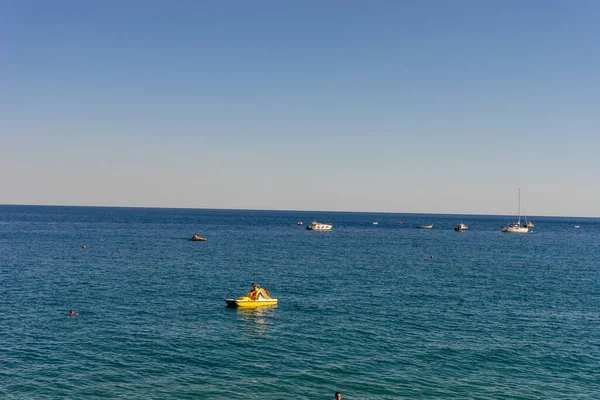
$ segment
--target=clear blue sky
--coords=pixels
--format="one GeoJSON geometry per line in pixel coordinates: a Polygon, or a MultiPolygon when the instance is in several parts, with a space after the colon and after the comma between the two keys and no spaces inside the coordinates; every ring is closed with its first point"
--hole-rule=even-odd
{"type": "Polygon", "coordinates": [[[526,214],[600,216],[600,1],[211,1],[0,1],[0,203],[420,212],[505,214],[515,213],[517,188],[521,187],[526,214]]]}

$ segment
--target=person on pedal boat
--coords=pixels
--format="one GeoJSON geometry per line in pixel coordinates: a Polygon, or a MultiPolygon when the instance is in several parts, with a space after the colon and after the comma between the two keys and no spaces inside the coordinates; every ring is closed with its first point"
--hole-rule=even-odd
{"type": "Polygon", "coordinates": [[[248,297],[252,300],[256,300],[269,299],[271,298],[269,293],[266,289],[259,287],[260,286],[252,282],[252,285],[253,289],[248,293],[247,297],[248,297]]]}

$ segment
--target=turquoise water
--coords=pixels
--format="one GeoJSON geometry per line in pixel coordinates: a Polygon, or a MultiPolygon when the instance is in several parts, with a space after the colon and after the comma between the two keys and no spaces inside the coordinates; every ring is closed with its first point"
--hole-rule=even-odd
{"type": "Polygon", "coordinates": [[[327,399],[340,390],[347,399],[456,398],[497,399],[600,399],[600,219],[534,218],[534,232],[526,235],[502,234],[499,227],[514,218],[481,216],[108,208],[0,206],[0,398],[274,399],[327,399]],[[225,307],[224,299],[246,294],[252,281],[266,287],[281,303],[274,309],[236,310],[225,307]],[[335,225],[332,232],[310,232],[295,223],[314,219],[335,225]],[[458,233],[451,229],[457,222],[465,222],[470,230],[458,233]],[[414,229],[415,224],[435,223],[434,230],[414,229]],[[196,233],[209,239],[205,242],[192,242],[187,239],[196,233]],[[69,318],[69,308],[83,313],[69,318]]]}

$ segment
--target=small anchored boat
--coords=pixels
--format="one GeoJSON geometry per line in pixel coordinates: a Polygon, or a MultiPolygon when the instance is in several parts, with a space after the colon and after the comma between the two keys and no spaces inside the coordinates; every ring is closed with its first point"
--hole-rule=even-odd
{"type": "Polygon", "coordinates": [[[330,230],[332,229],[332,225],[326,224],[322,224],[315,221],[313,221],[310,225],[306,227],[306,229],[311,230],[330,230]]]}
{"type": "Polygon", "coordinates": [[[303,222],[299,221],[300,222],[297,222],[298,227],[299,226],[303,225],[303,222]]]}
{"type": "Polygon", "coordinates": [[[192,241],[207,241],[207,239],[199,236],[197,235],[193,235],[192,238],[189,239],[192,241]]]}
{"type": "Polygon", "coordinates": [[[464,231],[468,230],[468,226],[462,223],[460,223],[453,229],[456,231],[464,231]]]}
{"type": "Polygon", "coordinates": [[[433,224],[428,224],[430,225],[417,225],[417,228],[424,229],[433,229],[433,224]]]}
{"type": "Polygon", "coordinates": [[[518,221],[511,223],[503,228],[501,232],[514,233],[529,233],[529,225],[526,217],[525,216],[526,223],[521,227],[521,207],[520,192],[520,188],[518,191],[518,221]]]}
{"type": "Polygon", "coordinates": [[[507,226],[502,229],[502,232],[513,233],[528,233],[529,228],[525,225],[521,227],[519,222],[515,222],[517,223],[511,223],[507,226]]]}

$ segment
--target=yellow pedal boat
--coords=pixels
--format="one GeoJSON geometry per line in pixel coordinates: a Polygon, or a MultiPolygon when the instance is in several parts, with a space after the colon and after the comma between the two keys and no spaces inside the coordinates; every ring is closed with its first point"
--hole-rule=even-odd
{"type": "Polygon", "coordinates": [[[277,305],[278,301],[279,300],[271,298],[267,299],[261,299],[253,300],[246,296],[241,296],[236,299],[226,299],[227,306],[232,307],[255,307],[270,306],[277,305]]]}

